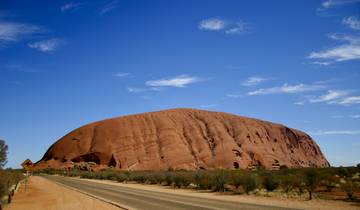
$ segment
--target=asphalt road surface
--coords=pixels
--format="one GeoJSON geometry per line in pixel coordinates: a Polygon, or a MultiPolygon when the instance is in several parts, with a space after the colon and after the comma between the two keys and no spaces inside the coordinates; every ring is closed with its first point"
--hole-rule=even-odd
{"type": "Polygon", "coordinates": [[[267,206],[252,204],[248,204],[236,202],[216,200],[168,193],[136,189],[120,186],[112,185],[104,183],[97,183],[79,179],[73,179],[65,177],[44,175],[45,178],[79,190],[86,193],[111,201],[124,206],[130,209],[145,210],[218,210],[222,209],[241,210],[275,210],[289,209],[279,207],[267,206]]]}

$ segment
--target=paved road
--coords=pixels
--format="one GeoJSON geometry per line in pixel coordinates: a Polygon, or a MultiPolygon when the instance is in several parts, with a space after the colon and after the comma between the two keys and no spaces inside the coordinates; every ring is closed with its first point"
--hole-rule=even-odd
{"type": "Polygon", "coordinates": [[[46,175],[45,178],[79,190],[95,196],[100,197],[130,208],[130,209],[147,210],[218,210],[222,209],[241,210],[281,210],[286,208],[275,207],[250,204],[245,204],[236,202],[216,200],[202,198],[175,194],[135,189],[121,186],[117,186],[104,183],[97,183],[84,180],[67,178],[68,177],[54,176],[50,176],[46,175]]]}

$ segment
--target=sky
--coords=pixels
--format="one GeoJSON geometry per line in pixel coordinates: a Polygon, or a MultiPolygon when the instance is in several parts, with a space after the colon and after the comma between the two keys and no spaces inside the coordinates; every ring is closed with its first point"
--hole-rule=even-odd
{"type": "Polygon", "coordinates": [[[1,0],[0,5],[0,139],[4,139],[9,146],[7,167],[17,168],[27,158],[37,162],[54,142],[72,130],[88,123],[117,116],[166,109],[184,107],[226,112],[276,122],[308,132],[318,144],[332,166],[356,165],[360,160],[360,0],[285,0],[281,1],[219,0],[155,0],[53,1],[1,0]]]}

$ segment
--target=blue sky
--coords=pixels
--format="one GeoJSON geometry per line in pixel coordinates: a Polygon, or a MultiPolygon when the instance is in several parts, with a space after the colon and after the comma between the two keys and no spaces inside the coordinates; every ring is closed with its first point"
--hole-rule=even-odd
{"type": "Polygon", "coordinates": [[[8,167],[17,167],[25,159],[39,160],[49,146],[62,136],[81,125],[106,118],[136,113],[179,107],[187,107],[220,111],[277,122],[309,132],[319,145],[332,165],[354,165],[360,161],[360,0],[348,0],[302,1],[288,0],[275,3],[271,1],[205,0],[158,1],[136,0],[80,1],[37,1],[3,0],[0,4],[0,137],[10,146],[8,167]]]}

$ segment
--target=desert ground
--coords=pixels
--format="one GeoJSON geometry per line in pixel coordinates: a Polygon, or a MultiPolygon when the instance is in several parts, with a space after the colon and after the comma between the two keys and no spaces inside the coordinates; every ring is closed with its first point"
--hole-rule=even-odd
{"type": "Polygon", "coordinates": [[[25,190],[25,186],[23,183],[14,197],[11,204],[5,206],[5,210],[73,210],[111,210],[120,209],[117,207],[112,205],[89,196],[73,190],[67,188],[56,183],[50,181],[44,178],[37,176],[31,176],[29,180],[26,191],[25,190]]]}

